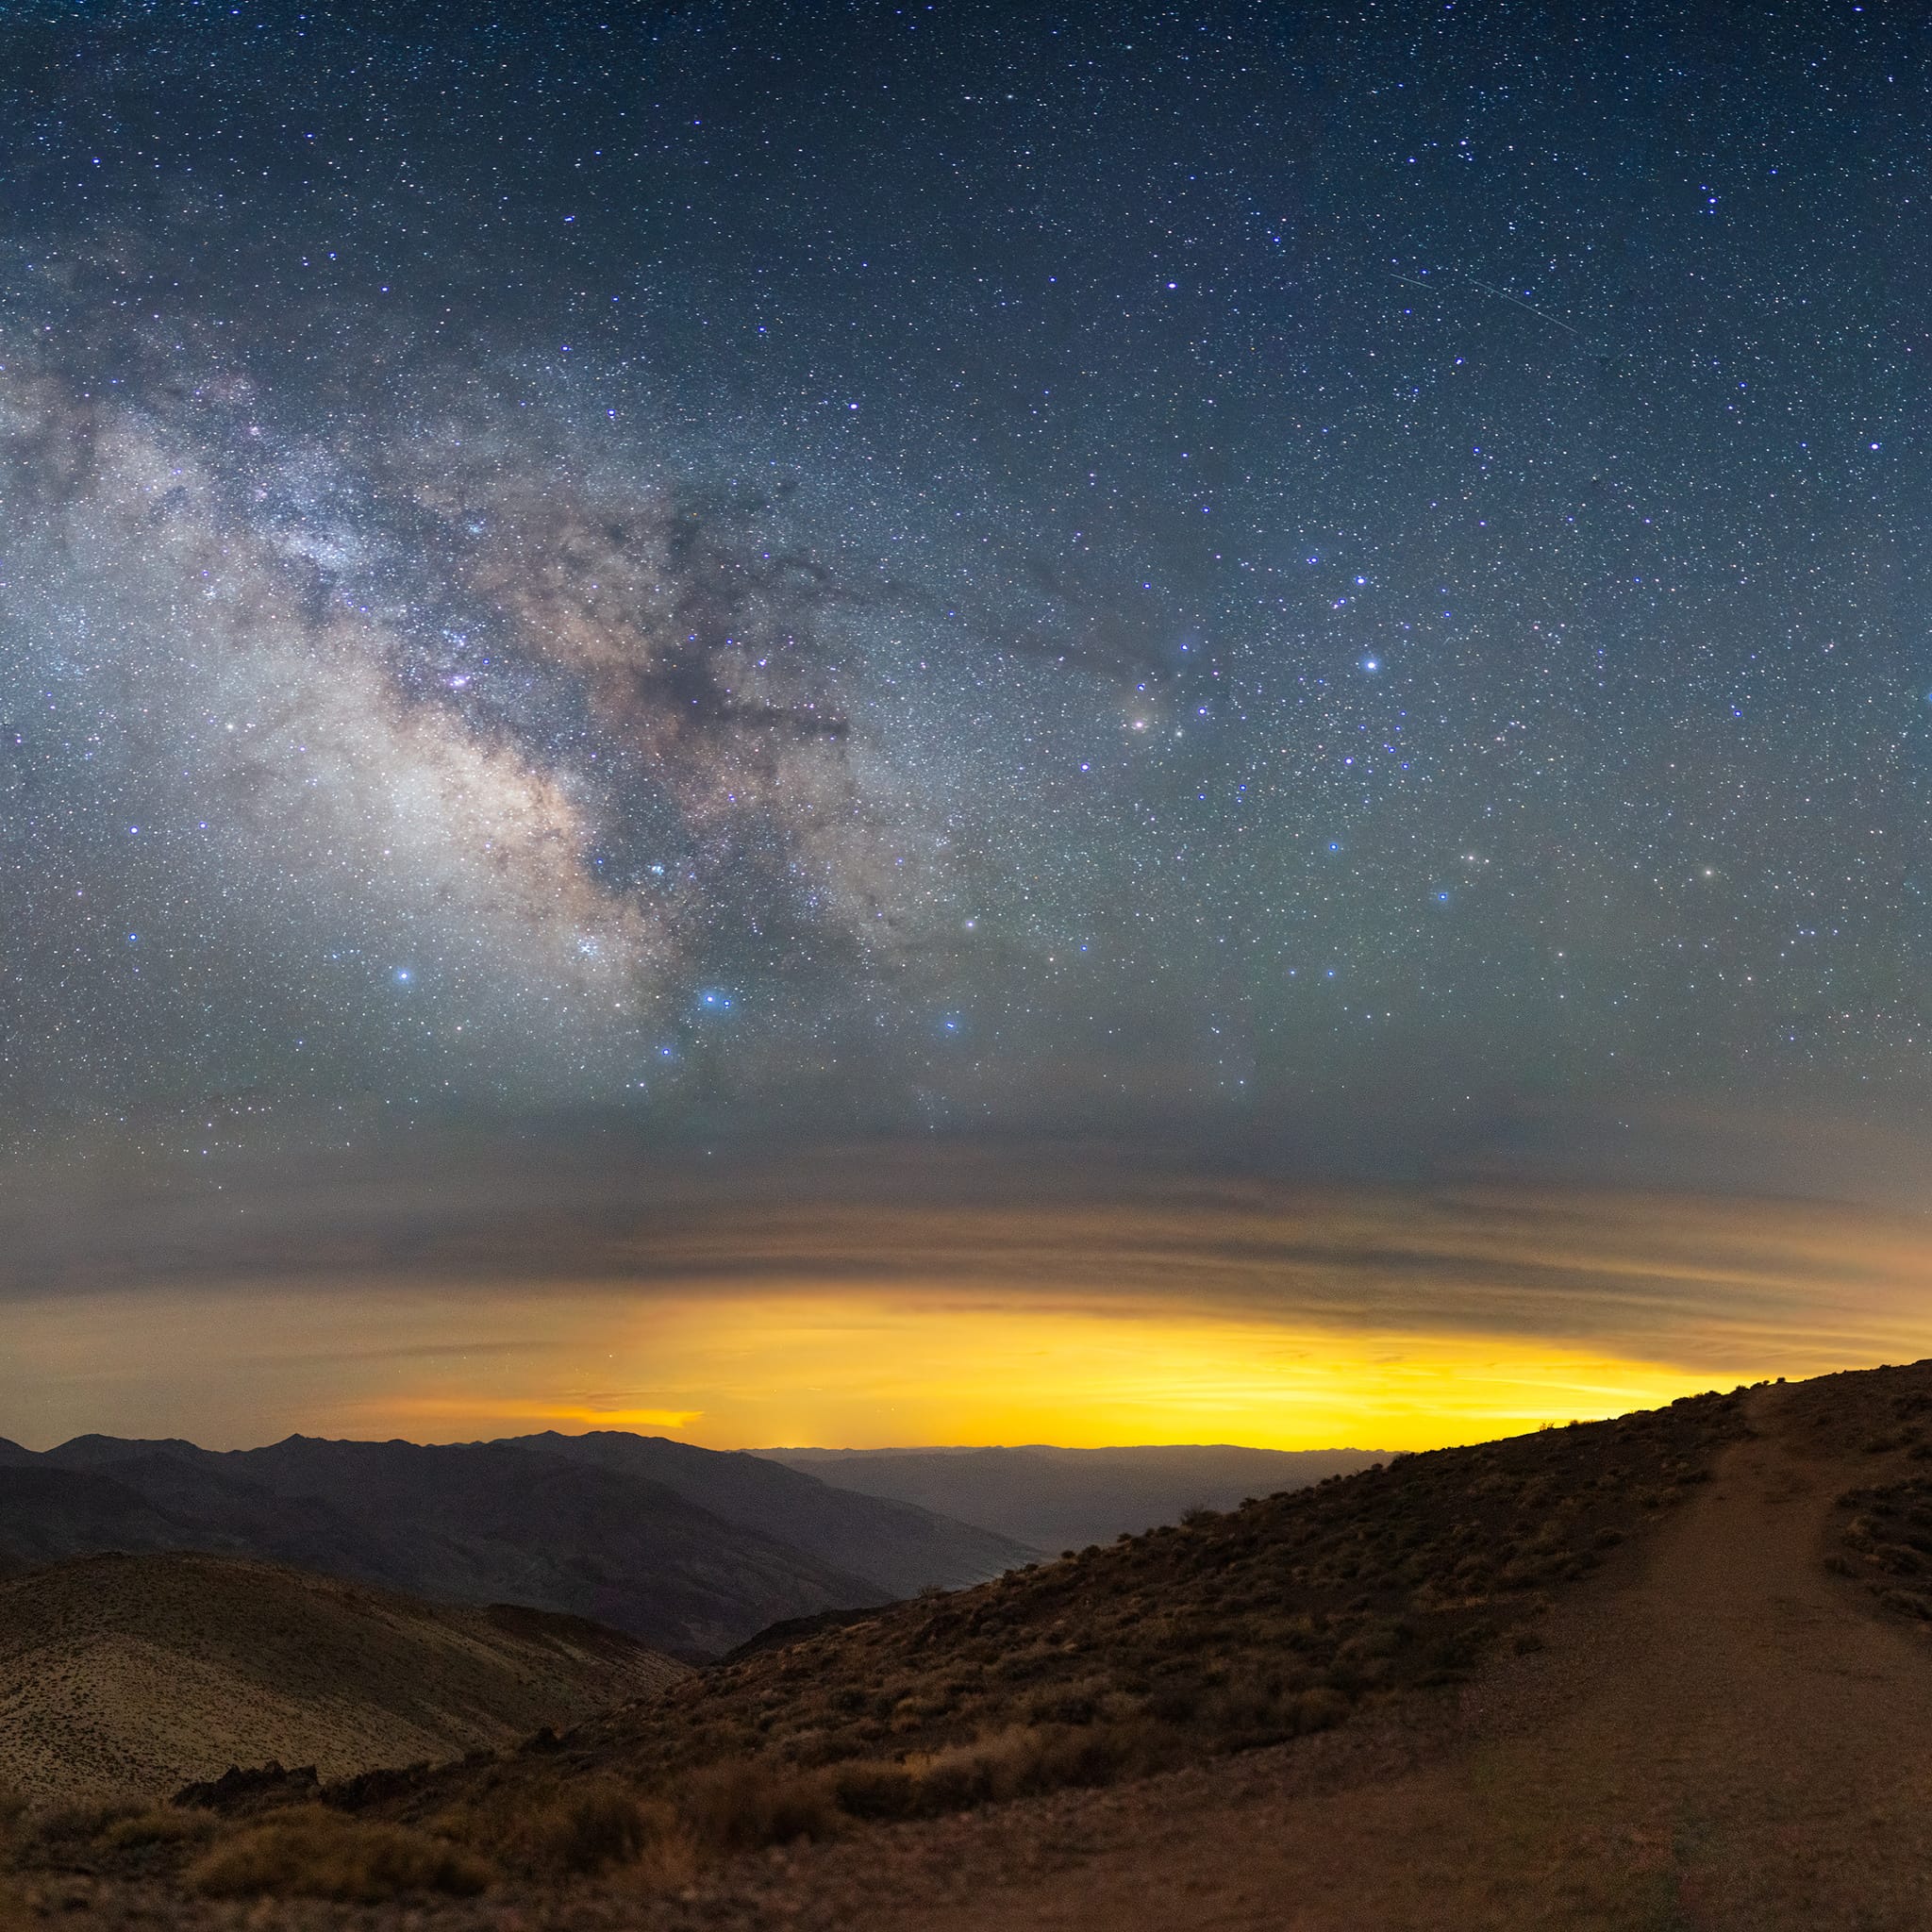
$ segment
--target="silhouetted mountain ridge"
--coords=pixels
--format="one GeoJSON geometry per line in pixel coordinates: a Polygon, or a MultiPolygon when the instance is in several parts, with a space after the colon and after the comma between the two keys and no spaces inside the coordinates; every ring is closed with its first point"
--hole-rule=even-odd
{"type": "Polygon", "coordinates": [[[104,1551],[198,1551],[262,1557],[445,1602],[507,1602],[592,1618],[678,1655],[722,1652],[774,1622],[885,1601],[930,1583],[951,1586],[994,1574],[1035,1553],[920,1508],[847,1492],[759,1459],[610,1433],[594,1438],[548,1437],[458,1445],[338,1441],[294,1435],[265,1448],[213,1453],[183,1441],[130,1441],[87,1435],[42,1454],[0,1458],[0,1565],[9,1569],[104,1551]]]}
{"type": "Polygon", "coordinates": [[[928,1585],[979,1581],[1039,1557],[1039,1547],[913,1503],[834,1483],[747,1452],[714,1452],[666,1439],[600,1430],[573,1438],[553,1432],[513,1440],[511,1443],[657,1482],[727,1520],[784,1541],[800,1543],[824,1558],[877,1581],[893,1596],[910,1596],[928,1585]],[[862,1494],[872,1507],[852,1507],[862,1494]]]}

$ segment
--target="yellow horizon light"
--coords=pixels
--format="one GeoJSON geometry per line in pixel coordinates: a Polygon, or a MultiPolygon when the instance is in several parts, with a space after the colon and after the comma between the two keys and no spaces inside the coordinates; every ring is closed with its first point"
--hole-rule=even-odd
{"type": "Polygon", "coordinates": [[[1275,1448],[1422,1449],[1658,1406],[1712,1386],[1711,1375],[1545,1341],[1487,1336],[1341,1332],[1146,1310],[994,1307],[979,1296],[938,1302],[906,1294],[800,1292],[656,1300],[601,1368],[629,1387],[599,1397],[575,1377],[552,1391],[449,1386],[365,1400],[370,1418],[473,1424],[509,1421],[673,1430],[706,1447],[1055,1443],[1069,1447],[1224,1441],[1275,1448]]]}
{"type": "Polygon", "coordinates": [[[702,1418],[702,1410],[621,1407],[605,1407],[563,1398],[556,1401],[535,1398],[495,1397],[481,1399],[458,1396],[428,1396],[374,1401],[365,1406],[386,1416],[426,1420],[481,1417],[506,1421],[578,1422],[594,1427],[625,1430],[661,1429],[681,1430],[702,1418]]]}

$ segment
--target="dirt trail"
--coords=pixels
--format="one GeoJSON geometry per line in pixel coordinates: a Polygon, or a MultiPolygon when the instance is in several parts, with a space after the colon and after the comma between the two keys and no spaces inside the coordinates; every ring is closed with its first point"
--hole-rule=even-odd
{"type": "Polygon", "coordinates": [[[980,1883],[939,1883],[931,1863],[874,1846],[867,1908],[847,1897],[840,1921],[858,1932],[1378,1932],[1378,1928],[1684,1928],[1684,1932],[1924,1928],[1932,1924],[1932,1642],[1873,1613],[1862,1591],[1824,1571],[1821,1545],[1834,1497],[1874,1474],[1872,1464],[1819,1457],[1790,1424],[1785,1391],[1766,1391],[1753,1407],[1759,1437],[1726,1449],[1715,1479],[1661,1531],[1641,1572],[1620,1587],[1586,1592],[1547,1620],[1547,1651],[1504,1667],[1471,1700],[1471,1740],[1420,1771],[1310,1796],[1303,1777],[1223,1774],[1108,1793],[1028,1819],[1020,1806],[970,1850],[980,1883]]]}

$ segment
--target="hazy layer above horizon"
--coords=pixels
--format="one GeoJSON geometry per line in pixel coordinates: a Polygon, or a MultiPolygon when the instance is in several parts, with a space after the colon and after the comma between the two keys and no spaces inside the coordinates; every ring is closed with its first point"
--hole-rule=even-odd
{"type": "Polygon", "coordinates": [[[1646,1165],[1552,1120],[1541,1163],[1504,1149],[1440,1151],[1408,1178],[1291,1180],[1067,1145],[863,1143],[813,1155],[774,1148],[732,1166],[651,1157],[623,1136],[417,1141],[236,1172],[220,1190],[180,1191],[166,1164],[20,1174],[0,1187],[0,1284],[8,1346],[0,1365],[0,1430],[40,1446],[91,1430],[234,1445],[302,1434],[468,1441],[547,1427],[639,1429],[722,1449],[748,1444],[1241,1443],[1282,1449],[1429,1447],[1643,1407],[1711,1386],[1919,1357],[1932,1348],[1932,1230],[1913,1201],[1916,1140],[1841,1131],[1833,1145],[1756,1140],[1726,1169],[1699,1122],[1700,1166],[1660,1137],[1646,1165]],[[1778,1181],[1776,1192],[1745,1193],[1740,1170],[1778,1181]]]}

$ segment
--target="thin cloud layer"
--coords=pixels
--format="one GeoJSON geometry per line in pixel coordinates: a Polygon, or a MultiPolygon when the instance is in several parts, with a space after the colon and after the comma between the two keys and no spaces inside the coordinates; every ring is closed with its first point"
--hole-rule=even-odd
{"type": "Polygon", "coordinates": [[[1340,1180],[1313,1186],[1113,1165],[1086,1151],[961,1146],[917,1158],[863,1148],[743,1158],[730,1172],[628,1156],[591,1167],[569,1141],[574,1171],[492,1146],[182,1203],[142,1196],[12,1203],[4,1232],[17,1375],[35,1382],[49,1428],[80,1427],[88,1409],[81,1338],[194,1336],[192,1393],[174,1400],[259,1417],[242,1434],[295,1426],[444,1434],[541,1417],[565,1425],[672,1426],[723,1444],[807,1439],[814,1401],[874,1440],[907,1440],[888,1420],[919,1412],[969,1441],[1022,1426],[1027,1363],[1050,1357],[1064,1407],[1056,1436],[1138,1425],[1158,1440],[1211,1425],[1244,1440],[1303,1439],[1315,1418],[1382,1417],[1383,1442],[1625,1406],[1721,1381],[1802,1374],[1932,1352],[1932,1223],[1887,1205],[1488,1178],[1405,1186],[1340,1180]],[[270,1356],[253,1318],[238,1344],[225,1309],[275,1306],[270,1356]],[[1433,1423],[1397,1399],[1418,1377],[1431,1389],[1433,1423]],[[1512,1385],[1544,1392],[1511,1408],[1512,1385]]]}

